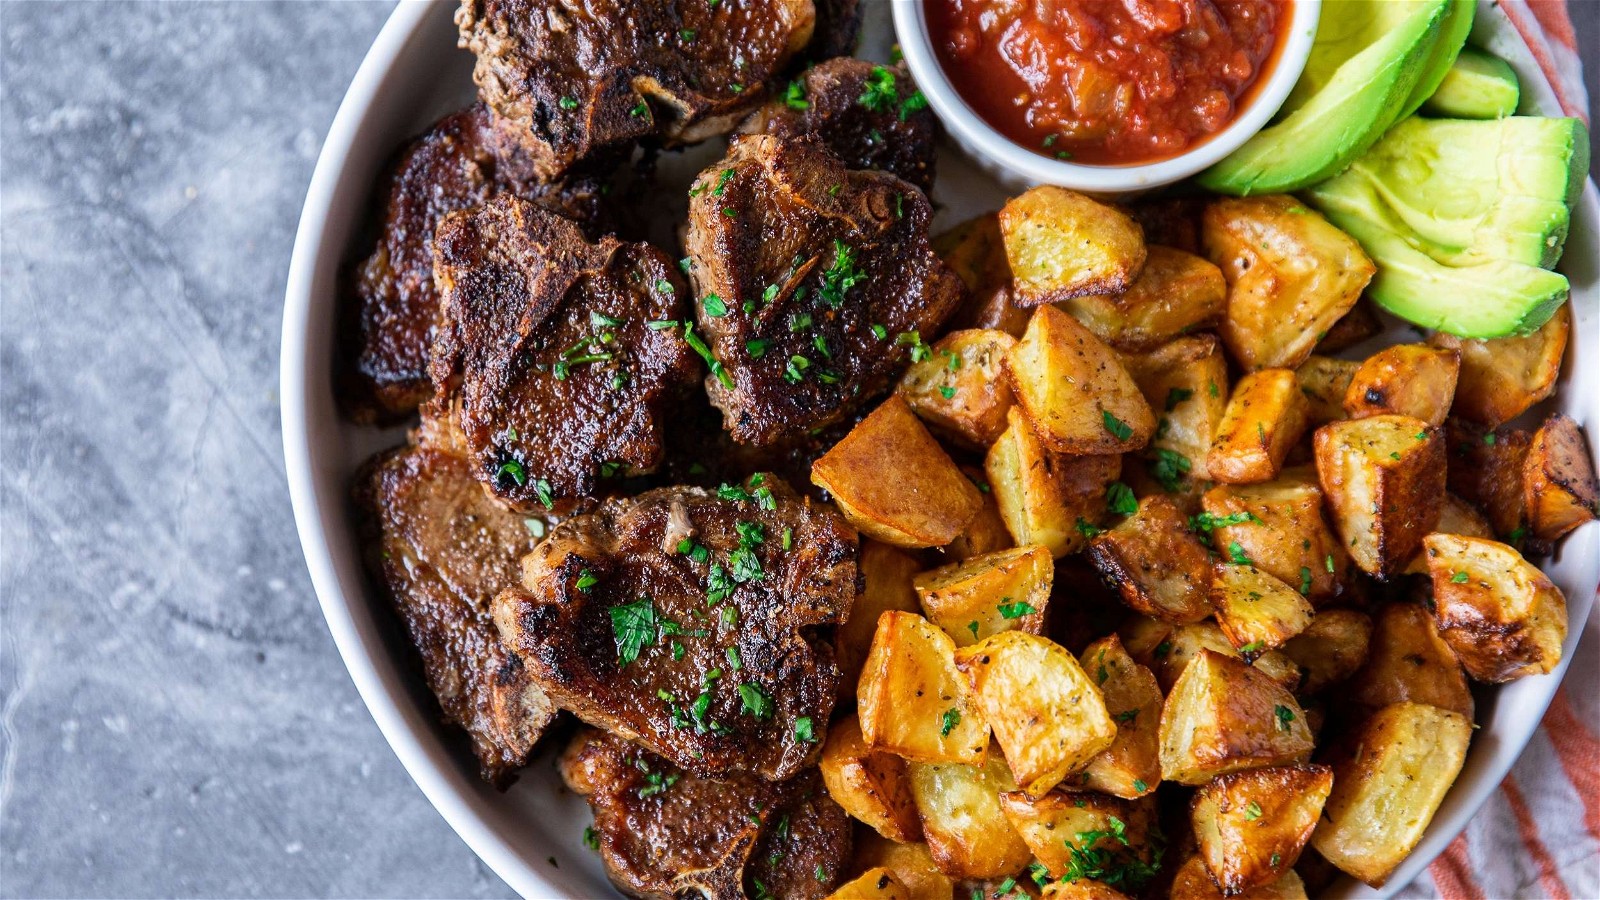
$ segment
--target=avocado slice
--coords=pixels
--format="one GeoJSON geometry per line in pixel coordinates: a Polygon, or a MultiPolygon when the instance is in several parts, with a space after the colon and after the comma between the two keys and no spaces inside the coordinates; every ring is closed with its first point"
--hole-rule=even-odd
{"type": "Polygon", "coordinates": [[[1512,67],[1502,59],[1471,47],[1464,47],[1456,61],[1422,109],[1425,113],[1448,118],[1481,119],[1496,119],[1514,114],[1520,100],[1520,84],[1512,67]]]}
{"type": "Polygon", "coordinates": [[[1441,263],[1418,247],[1411,236],[1398,229],[1392,213],[1379,198],[1369,178],[1340,178],[1311,191],[1310,200],[1331,222],[1357,240],[1377,266],[1377,272],[1367,289],[1367,296],[1388,311],[1419,326],[1469,338],[1490,338],[1528,334],[1545,323],[1568,297],[1569,283],[1564,276],[1540,267],[1502,259],[1492,259],[1458,267],[1441,263]]]}
{"type": "Polygon", "coordinates": [[[1588,136],[1581,120],[1516,116],[1495,120],[1426,119],[1415,117],[1400,122],[1344,173],[1310,190],[1312,203],[1355,192],[1354,181],[1370,186],[1384,227],[1411,237],[1411,243],[1444,265],[1463,266],[1498,260],[1548,268],[1560,258],[1570,221],[1570,205],[1581,191],[1588,165],[1588,136]]]}
{"type": "Polygon", "coordinates": [[[1462,0],[1451,4],[1440,27],[1440,35],[1406,103],[1400,112],[1391,122],[1400,121],[1416,112],[1448,76],[1465,45],[1475,19],[1476,3],[1471,0],[1462,0]]]}
{"type": "Polygon", "coordinates": [[[1469,18],[1472,0],[1352,0],[1324,5],[1318,34],[1305,70],[1279,115],[1278,121],[1250,139],[1243,146],[1198,176],[1200,185],[1220,193],[1243,195],[1297,190],[1338,173],[1375,142],[1387,127],[1408,111],[1414,93],[1444,58],[1446,70],[1465,35],[1455,41],[1456,49],[1439,46],[1457,35],[1463,6],[1469,18]]]}

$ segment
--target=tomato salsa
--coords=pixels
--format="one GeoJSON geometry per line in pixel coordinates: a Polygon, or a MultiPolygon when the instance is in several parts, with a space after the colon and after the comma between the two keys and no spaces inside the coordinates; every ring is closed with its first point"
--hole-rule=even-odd
{"type": "Polygon", "coordinates": [[[1270,63],[1290,16],[1289,0],[925,0],[928,24],[938,60],[964,99],[984,120],[1012,140],[1045,156],[1094,164],[1127,164],[1151,162],[1177,155],[1226,127],[1250,98],[1250,92],[1270,63]]]}

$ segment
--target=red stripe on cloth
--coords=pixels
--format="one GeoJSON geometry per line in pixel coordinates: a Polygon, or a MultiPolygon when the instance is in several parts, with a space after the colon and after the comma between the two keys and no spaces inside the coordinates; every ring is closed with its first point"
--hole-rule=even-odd
{"type": "Polygon", "coordinates": [[[1572,707],[1564,685],[1556,693],[1542,723],[1547,736],[1568,778],[1575,790],[1584,808],[1584,826],[1591,835],[1600,841],[1600,742],[1572,707]]]}
{"type": "Polygon", "coordinates": [[[1581,114],[1581,107],[1573,102],[1565,90],[1560,69],[1551,57],[1541,26],[1535,19],[1525,0],[1500,0],[1497,7],[1502,10],[1529,50],[1555,95],[1565,115],[1588,119],[1581,114]]]}
{"type": "Polygon", "coordinates": [[[1464,831],[1456,837],[1441,855],[1430,864],[1429,871],[1441,900],[1487,900],[1486,895],[1474,878],[1474,871],[1469,855],[1464,831]]]}
{"type": "Polygon", "coordinates": [[[1538,828],[1518,786],[1515,776],[1508,775],[1501,785],[1501,789],[1515,818],[1519,833],[1526,849],[1538,870],[1538,882],[1545,896],[1554,900],[1572,900],[1559,874],[1554,861],[1539,834],[1538,828]]]}
{"type": "Polygon", "coordinates": [[[1576,35],[1567,10],[1567,0],[1527,0],[1530,11],[1542,27],[1547,36],[1573,50],[1577,49],[1576,35]]]}

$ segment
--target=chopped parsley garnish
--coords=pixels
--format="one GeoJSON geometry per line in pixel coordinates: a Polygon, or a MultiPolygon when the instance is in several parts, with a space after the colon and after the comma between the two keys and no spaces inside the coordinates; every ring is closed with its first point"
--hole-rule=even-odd
{"type": "Polygon", "coordinates": [[[1462,584],[1466,583],[1471,579],[1468,573],[1464,571],[1454,572],[1451,578],[1451,582],[1457,584],[1462,584]]]}
{"type": "Polygon", "coordinates": [[[1228,546],[1228,554],[1230,562],[1236,565],[1253,565],[1253,562],[1241,545],[1238,541],[1231,541],[1228,546]]]}
{"type": "Polygon", "coordinates": [[[682,41],[686,43],[693,41],[697,33],[695,29],[681,29],[679,32],[679,36],[682,41]]]}
{"type": "Polygon", "coordinates": [[[801,311],[796,313],[790,318],[788,326],[791,333],[797,333],[811,327],[813,323],[812,315],[809,312],[801,311]]]}
{"type": "Polygon", "coordinates": [[[810,367],[810,360],[799,354],[791,355],[782,377],[790,383],[798,383],[804,379],[806,370],[810,367]]]}
{"type": "Polygon", "coordinates": [[[541,504],[547,509],[552,509],[554,505],[553,490],[549,481],[544,478],[540,478],[534,484],[536,497],[541,504]]]}
{"type": "Polygon", "coordinates": [[[1102,418],[1104,429],[1119,441],[1126,441],[1133,435],[1133,428],[1107,410],[1102,410],[1102,418]]]}
{"type": "Polygon", "coordinates": [[[643,648],[655,642],[659,636],[660,624],[652,600],[648,597],[643,597],[634,602],[613,607],[609,612],[619,661],[624,667],[636,660],[643,648]]]}
{"type": "Polygon", "coordinates": [[[815,742],[816,738],[814,733],[813,720],[809,717],[799,717],[795,719],[794,728],[794,736],[795,740],[803,742],[815,742]]]}
{"type": "Polygon", "coordinates": [[[858,267],[854,249],[836,238],[833,242],[834,258],[830,266],[823,274],[823,282],[818,292],[823,302],[837,310],[842,304],[846,293],[866,278],[866,273],[858,267]]]}
{"type": "Polygon", "coordinates": [[[1090,880],[1101,881],[1126,893],[1137,894],[1160,869],[1163,848],[1157,846],[1150,860],[1146,861],[1130,852],[1125,823],[1113,815],[1106,830],[1093,830],[1077,833],[1075,841],[1066,841],[1070,859],[1062,879],[1069,881],[1090,880]]]}
{"type": "Polygon", "coordinates": [[[599,580],[588,567],[580,570],[579,577],[575,584],[575,588],[580,591],[585,593],[589,593],[595,585],[599,584],[599,580]]]}
{"type": "Polygon", "coordinates": [[[899,333],[896,338],[896,346],[910,346],[910,357],[912,362],[920,362],[930,358],[932,353],[931,348],[922,340],[919,330],[899,333]]]}
{"type": "Polygon", "coordinates": [[[735,172],[733,168],[725,168],[719,171],[717,182],[710,192],[715,196],[719,197],[724,196],[728,184],[734,176],[735,172]]]}
{"type": "Polygon", "coordinates": [[[793,80],[788,83],[783,95],[783,101],[789,108],[797,110],[807,110],[811,105],[806,98],[805,84],[798,80],[793,80]]]}
{"type": "Polygon", "coordinates": [[[759,359],[763,357],[769,348],[769,341],[758,338],[746,341],[745,346],[746,351],[752,359],[759,359]]]}
{"type": "Polygon", "coordinates": [[[865,83],[864,91],[857,100],[861,105],[874,112],[886,112],[894,109],[898,101],[898,94],[895,87],[896,78],[893,72],[882,66],[874,66],[865,83]]]}
{"type": "Polygon", "coordinates": [[[728,311],[725,303],[720,296],[714,293],[708,293],[702,300],[702,307],[708,316],[715,318],[726,316],[728,311]]]}
{"type": "Polygon", "coordinates": [[[741,712],[752,716],[758,719],[766,719],[772,716],[775,708],[772,698],[757,684],[747,682],[738,685],[738,691],[742,704],[741,712]]]}
{"type": "Polygon", "coordinates": [[[943,712],[940,719],[940,729],[941,737],[948,737],[954,728],[958,726],[961,720],[961,716],[960,711],[953,707],[943,712]]]}
{"type": "Polygon", "coordinates": [[[815,867],[814,874],[816,880],[820,883],[825,883],[829,880],[830,876],[827,870],[820,864],[815,867]]]}
{"type": "Polygon", "coordinates": [[[1164,403],[1164,408],[1166,412],[1171,412],[1175,410],[1177,406],[1184,402],[1193,396],[1194,391],[1190,389],[1175,387],[1170,388],[1164,403]]]}
{"type": "Polygon", "coordinates": [[[593,826],[586,826],[583,832],[582,842],[585,847],[591,850],[598,851],[599,847],[598,835],[593,826]]]}
{"type": "Polygon", "coordinates": [[[793,545],[793,527],[785,527],[781,539],[781,546],[783,550],[787,551],[792,549],[793,545]]]}
{"type": "Polygon", "coordinates": [[[1118,480],[1109,484],[1107,491],[1107,505],[1109,510],[1119,515],[1128,516],[1135,514],[1138,510],[1138,501],[1130,487],[1118,480]]]}
{"type": "Polygon", "coordinates": [[[927,108],[929,104],[927,99],[921,91],[917,89],[900,104],[898,117],[901,122],[905,121],[910,114],[927,108]]]}
{"type": "Polygon", "coordinates": [[[1087,521],[1082,517],[1077,517],[1074,528],[1086,538],[1092,538],[1104,532],[1104,530],[1096,525],[1087,521]]]}
{"type": "Polygon", "coordinates": [[[1157,448],[1152,457],[1147,460],[1147,467],[1152,477],[1158,481],[1166,492],[1173,493],[1181,489],[1183,476],[1190,472],[1192,467],[1191,461],[1184,455],[1166,448],[1157,448]]]}
{"type": "Polygon", "coordinates": [[[526,470],[521,462],[512,459],[504,462],[499,466],[496,472],[496,480],[509,479],[519,487],[526,485],[526,470]]]}
{"type": "Polygon", "coordinates": [[[681,555],[685,555],[691,558],[696,563],[704,564],[708,562],[710,554],[708,548],[692,539],[686,537],[680,541],[677,547],[677,552],[681,555]]]}
{"type": "Polygon", "coordinates": [[[561,108],[567,110],[575,109],[579,104],[575,97],[563,96],[558,101],[561,108]]]}
{"type": "MultiPolygon", "coordinates": [[[[1128,723],[1134,721],[1139,713],[1140,709],[1138,707],[1116,714],[1115,720],[1120,723],[1128,723]]],[[[1138,789],[1143,790],[1143,788],[1138,789]]]]}
{"type": "Polygon", "coordinates": [[[1248,655],[1259,653],[1264,649],[1264,642],[1260,640],[1254,640],[1238,648],[1241,654],[1248,655]]]}
{"type": "Polygon", "coordinates": [[[679,781],[681,776],[677,774],[664,775],[654,772],[646,772],[646,785],[640,788],[637,792],[639,798],[644,799],[664,792],[669,789],[679,781]]]}
{"type": "Polygon", "coordinates": [[[1280,729],[1286,731],[1290,731],[1290,724],[1295,720],[1296,716],[1292,710],[1282,705],[1276,705],[1274,709],[1274,714],[1276,718],[1280,729]]]}
{"type": "Polygon", "coordinates": [[[1325,556],[1325,567],[1327,572],[1331,574],[1335,572],[1334,556],[1330,553],[1325,556]]]}
{"type": "Polygon", "coordinates": [[[938,389],[940,394],[944,399],[949,400],[953,399],[957,391],[955,387],[951,386],[943,386],[938,389]]]}
{"type": "Polygon", "coordinates": [[[887,329],[883,324],[875,323],[870,326],[871,333],[879,340],[883,340],[887,338],[887,329]]]}
{"type": "Polygon", "coordinates": [[[641,100],[638,104],[629,110],[629,116],[642,118],[646,116],[648,112],[648,108],[647,103],[641,100]]]}
{"type": "Polygon", "coordinates": [[[1303,595],[1309,595],[1312,584],[1312,572],[1309,567],[1301,566],[1301,576],[1300,593],[1303,595]]]}
{"type": "Polygon", "coordinates": [[[1244,812],[1244,818],[1248,821],[1254,821],[1258,819],[1262,816],[1263,812],[1258,802],[1251,800],[1248,804],[1244,812]]]}
{"type": "Polygon", "coordinates": [[[1134,789],[1141,794],[1148,790],[1148,784],[1141,779],[1136,779],[1131,783],[1134,789]]]}
{"type": "Polygon", "coordinates": [[[1003,618],[1009,620],[1017,619],[1038,612],[1030,603],[1020,601],[1012,603],[1000,603],[997,608],[1003,618]]]}
{"type": "Polygon", "coordinates": [[[685,327],[684,340],[706,363],[711,371],[725,388],[731,389],[734,385],[733,379],[727,372],[721,362],[717,360],[704,340],[690,327],[685,327]]]}
{"type": "Polygon", "coordinates": [[[1205,512],[1189,517],[1188,524],[1190,530],[1198,534],[1208,535],[1217,528],[1234,526],[1247,523],[1266,524],[1252,512],[1245,511],[1230,514],[1223,516],[1218,516],[1205,512]]]}
{"type": "Polygon", "coordinates": [[[978,621],[970,621],[967,626],[976,640],[979,633],[980,627],[978,621]]]}

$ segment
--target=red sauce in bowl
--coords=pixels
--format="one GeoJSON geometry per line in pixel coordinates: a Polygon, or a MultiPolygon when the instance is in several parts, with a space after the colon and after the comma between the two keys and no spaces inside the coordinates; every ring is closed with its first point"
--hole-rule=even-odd
{"type": "Polygon", "coordinates": [[[1093,164],[1128,164],[1152,162],[1178,155],[1226,127],[1249,100],[1250,91],[1268,68],[1290,17],[1289,0],[925,0],[928,25],[938,61],[958,92],[979,116],[1013,141],[1044,156],[1093,164]]]}

